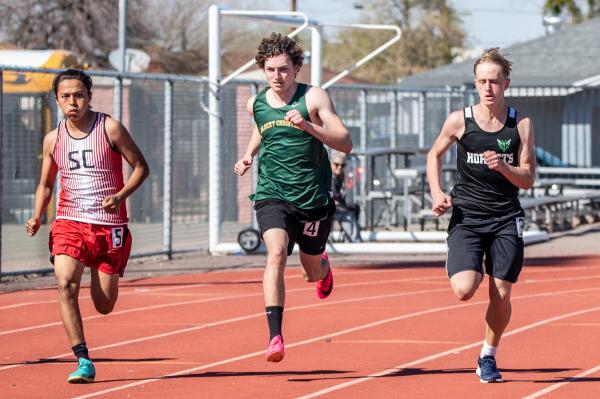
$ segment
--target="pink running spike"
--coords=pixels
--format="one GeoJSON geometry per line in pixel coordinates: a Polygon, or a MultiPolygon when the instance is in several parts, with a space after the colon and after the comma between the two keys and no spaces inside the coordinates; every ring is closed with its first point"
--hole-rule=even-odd
{"type": "MultiPolygon", "coordinates": [[[[316,288],[317,294],[320,299],[324,299],[328,297],[331,293],[333,288],[333,277],[330,263],[329,268],[327,275],[324,279],[317,282],[316,288]]],[[[322,259],[327,261],[329,263],[328,257],[326,253],[323,252],[322,259]]]]}
{"type": "Polygon", "coordinates": [[[267,361],[272,362],[279,362],[283,360],[285,353],[282,335],[277,335],[271,339],[266,355],[267,357],[267,361]]]}

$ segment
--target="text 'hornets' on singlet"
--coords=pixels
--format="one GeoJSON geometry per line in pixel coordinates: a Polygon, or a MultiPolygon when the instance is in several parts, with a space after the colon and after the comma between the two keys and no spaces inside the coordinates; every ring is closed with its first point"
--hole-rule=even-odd
{"type": "Polygon", "coordinates": [[[279,108],[273,108],[267,103],[266,94],[268,88],[262,91],[256,96],[253,107],[254,118],[261,135],[261,140],[259,158],[258,181],[255,193],[250,196],[251,200],[279,199],[290,203],[298,208],[309,209],[325,206],[329,203],[329,194],[331,183],[331,169],[327,152],[321,142],[289,121],[285,120],[286,113],[293,109],[297,109],[306,121],[311,121],[306,104],[305,95],[308,90],[309,85],[298,83],[297,90],[289,103],[279,108]]]}
{"type": "Polygon", "coordinates": [[[107,213],[101,206],[103,199],[109,195],[114,195],[123,188],[122,158],[120,153],[110,145],[105,128],[106,115],[98,112],[94,123],[88,135],[82,138],[74,138],[69,134],[65,120],[59,122],[56,141],[52,156],[58,167],[61,188],[57,212],[57,219],[69,219],[87,223],[110,225],[122,225],[128,222],[126,206],[124,200],[117,212],[113,214],[107,213]]]}
{"type": "Polygon", "coordinates": [[[464,109],[465,130],[457,145],[457,181],[453,188],[452,193],[453,206],[459,208],[465,216],[482,217],[498,217],[505,216],[509,217],[520,211],[521,207],[518,198],[519,189],[500,173],[488,168],[483,153],[489,150],[500,154],[504,161],[513,166],[519,166],[518,154],[521,141],[517,127],[517,110],[509,106],[506,121],[503,128],[496,132],[487,132],[480,128],[475,120],[471,106],[464,109]]]}

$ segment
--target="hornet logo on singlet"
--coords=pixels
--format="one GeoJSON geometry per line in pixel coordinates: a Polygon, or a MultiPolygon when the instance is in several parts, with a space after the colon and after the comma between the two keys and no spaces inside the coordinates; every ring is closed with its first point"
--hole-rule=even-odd
{"type": "Polygon", "coordinates": [[[502,152],[506,152],[508,149],[510,145],[511,139],[503,140],[497,139],[498,145],[500,149],[502,152]]]}
{"type": "MultiPolygon", "coordinates": [[[[469,164],[486,164],[485,159],[483,153],[475,153],[467,152],[467,158],[466,162],[469,164]]],[[[512,139],[500,140],[502,139],[497,139],[498,146],[501,152],[506,152],[509,148],[512,139]]],[[[501,158],[507,163],[512,164],[514,159],[513,153],[503,153],[505,154],[500,154],[501,158]]]]}

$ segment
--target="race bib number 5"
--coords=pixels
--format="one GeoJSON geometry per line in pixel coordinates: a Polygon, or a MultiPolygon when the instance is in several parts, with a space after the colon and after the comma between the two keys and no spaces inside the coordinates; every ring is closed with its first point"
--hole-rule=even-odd
{"type": "Polygon", "coordinates": [[[317,236],[319,228],[320,222],[318,221],[314,221],[316,222],[309,222],[304,224],[304,229],[303,234],[308,236],[315,237],[317,236]]]}
{"type": "Polygon", "coordinates": [[[516,224],[518,236],[522,238],[524,233],[524,229],[525,221],[524,217],[517,217],[516,220],[516,224]]]}
{"type": "Polygon", "coordinates": [[[123,243],[124,231],[124,227],[115,227],[117,228],[112,228],[112,244],[113,248],[118,248],[122,247],[123,243]]]}

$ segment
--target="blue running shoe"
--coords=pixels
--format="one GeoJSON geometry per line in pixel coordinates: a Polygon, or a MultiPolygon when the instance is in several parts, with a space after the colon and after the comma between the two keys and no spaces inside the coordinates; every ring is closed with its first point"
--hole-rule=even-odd
{"type": "Polygon", "coordinates": [[[77,370],[68,376],[68,383],[93,383],[95,376],[95,369],[93,364],[91,360],[83,358],[79,358],[79,362],[77,370]]]}
{"type": "Polygon", "coordinates": [[[495,357],[489,356],[490,355],[478,358],[478,365],[476,373],[480,378],[480,382],[484,383],[497,382],[503,382],[501,374],[497,368],[495,357]]]}

